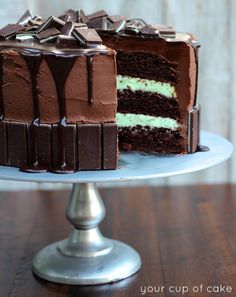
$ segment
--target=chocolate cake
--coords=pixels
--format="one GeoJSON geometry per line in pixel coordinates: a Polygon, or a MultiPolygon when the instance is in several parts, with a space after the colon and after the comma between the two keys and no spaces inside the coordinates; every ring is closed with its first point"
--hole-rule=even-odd
{"type": "Polygon", "coordinates": [[[8,25],[0,30],[0,115],[0,164],[20,167],[23,171],[34,172],[49,171],[59,173],[73,172],[79,170],[115,169],[117,165],[117,134],[119,130],[119,150],[166,154],[173,153],[192,153],[197,150],[199,139],[199,107],[196,101],[199,44],[191,34],[178,33],[171,27],[156,25],[149,25],[140,19],[127,20],[122,16],[110,16],[103,10],[87,15],[82,11],[70,10],[57,17],[52,16],[45,20],[26,11],[17,23],[8,25]]]}

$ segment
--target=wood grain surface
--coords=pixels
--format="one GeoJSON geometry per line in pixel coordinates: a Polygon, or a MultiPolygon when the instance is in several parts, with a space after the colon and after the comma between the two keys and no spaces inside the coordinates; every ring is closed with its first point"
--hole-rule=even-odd
{"type": "Polygon", "coordinates": [[[69,224],[64,217],[64,211],[69,195],[69,191],[55,191],[0,193],[0,297],[73,297],[87,296],[95,297],[162,296],[168,297],[177,296],[236,296],[236,186],[224,185],[219,186],[169,187],[152,188],[148,187],[124,189],[124,188],[104,189],[100,191],[106,205],[107,213],[105,220],[101,223],[101,228],[105,236],[121,240],[133,246],[140,253],[143,263],[141,271],[132,277],[116,283],[98,286],[63,286],[41,280],[33,275],[31,271],[32,258],[40,249],[48,244],[66,237],[71,229],[69,224]],[[206,293],[207,286],[217,286],[221,284],[232,287],[232,293],[206,293]],[[184,287],[189,288],[189,292],[185,294],[168,292],[171,286],[184,287]],[[164,285],[162,293],[142,293],[145,288],[157,288],[164,285]],[[203,292],[198,294],[191,292],[192,286],[199,286],[203,284],[203,292]]]}

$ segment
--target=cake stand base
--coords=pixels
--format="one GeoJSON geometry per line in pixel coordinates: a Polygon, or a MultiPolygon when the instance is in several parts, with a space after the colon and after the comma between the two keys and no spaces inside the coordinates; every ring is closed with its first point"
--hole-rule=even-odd
{"type": "Polygon", "coordinates": [[[33,271],[37,276],[50,281],[58,283],[76,285],[91,285],[108,283],[113,282],[129,277],[138,271],[141,266],[141,260],[139,254],[131,247],[121,242],[105,238],[101,233],[97,226],[104,217],[105,213],[104,205],[94,184],[84,183],[74,185],[70,200],[66,212],[66,217],[75,227],[68,239],[51,244],[38,253],[33,260],[33,271]]]}
{"type": "Polygon", "coordinates": [[[103,284],[118,281],[134,274],[140,269],[141,263],[140,257],[136,251],[124,243],[118,241],[112,240],[113,248],[107,254],[93,257],[69,257],[62,254],[59,250],[60,242],[50,245],[37,254],[33,262],[33,271],[37,276],[50,281],[58,283],[74,285],[90,285],[103,284]]]}

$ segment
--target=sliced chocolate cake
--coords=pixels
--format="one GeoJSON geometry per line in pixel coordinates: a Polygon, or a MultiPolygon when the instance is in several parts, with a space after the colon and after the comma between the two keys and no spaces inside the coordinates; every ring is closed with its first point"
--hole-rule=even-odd
{"type": "Polygon", "coordinates": [[[50,171],[60,173],[84,170],[115,169],[117,164],[117,127],[115,121],[115,117],[117,109],[115,52],[103,45],[101,39],[94,29],[89,29],[81,20],[83,13],[70,10],[58,17],[53,17],[43,20],[39,17],[33,17],[28,10],[16,25],[8,25],[0,30],[0,63],[1,75],[0,110],[1,114],[0,127],[0,164],[20,167],[24,171],[34,172],[50,171]]]}
{"type": "Polygon", "coordinates": [[[96,29],[107,46],[117,51],[117,72],[118,106],[117,121],[119,128],[119,146],[121,150],[131,151],[135,150],[144,152],[163,153],[192,153],[196,151],[199,140],[199,107],[196,103],[198,56],[199,44],[191,34],[177,33],[170,27],[158,25],[149,25],[140,19],[130,20],[125,21],[123,16],[109,16],[103,12],[98,12],[89,16],[88,27],[96,29]]]}
{"type": "Polygon", "coordinates": [[[87,15],[82,11],[69,10],[57,17],[52,16],[45,20],[26,11],[17,23],[8,25],[0,29],[0,165],[16,166],[25,171],[34,172],[48,171],[62,173],[86,170],[115,169],[117,165],[117,135],[119,129],[119,146],[121,150],[163,154],[176,153],[192,153],[197,150],[199,139],[199,108],[196,101],[199,44],[191,34],[177,33],[171,27],[156,25],[149,25],[140,19],[127,20],[122,16],[110,16],[103,10],[87,15]]]}

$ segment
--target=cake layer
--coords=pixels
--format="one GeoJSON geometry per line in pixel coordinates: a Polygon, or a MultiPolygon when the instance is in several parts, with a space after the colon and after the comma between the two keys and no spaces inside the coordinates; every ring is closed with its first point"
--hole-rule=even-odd
{"type": "Polygon", "coordinates": [[[117,124],[119,128],[126,127],[132,128],[136,126],[146,127],[155,128],[163,128],[172,130],[176,130],[181,127],[179,123],[175,120],[170,118],[157,117],[148,115],[139,114],[127,113],[123,114],[118,112],[116,116],[117,124]]]}
{"type": "Polygon", "coordinates": [[[173,84],[177,83],[178,75],[176,70],[177,64],[176,62],[172,62],[162,56],[162,55],[139,51],[128,52],[122,51],[118,51],[117,56],[117,68],[118,74],[123,75],[147,79],[160,81],[165,82],[169,82],[173,84]]]}
{"type": "Polygon", "coordinates": [[[178,120],[178,122],[182,123],[181,115],[181,111],[178,103],[175,98],[168,98],[164,96],[154,93],[139,91],[132,92],[131,90],[127,89],[128,90],[118,91],[118,112],[123,113],[134,113],[155,116],[167,117],[178,120]]]}
{"type": "MultiPolygon", "coordinates": [[[[137,34],[130,35],[126,34],[122,34],[112,35],[102,31],[101,36],[104,43],[118,52],[117,57],[117,65],[118,75],[123,75],[161,81],[164,75],[159,75],[157,68],[154,61],[155,57],[163,57],[166,61],[167,70],[171,62],[171,71],[172,75],[168,75],[167,82],[168,82],[175,86],[176,93],[181,110],[186,111],[190,111],[196,103],[197,63],[198,62],[197,57],[198,44],[191,35],[185,34],[177,34],[172,38],[163,38],[159,37],[153,38],[149,35],[141,36],[137,34]],[[130,65],[130,60],[136,60],[132,58],[133,54],[138,52],[151,57],[149,67],[146,66],[144,61],[141,68],[137,63],[129,73],[130,65]],[[126,53],[130,59],[119,58],[119,53],[126,53]],[[149,77],[148,74],[150,70],[154,76],[149,77]]],[[[183,114],[183,121],[187,124],[188,117],[187,112],[183,114]]],[[[166,68],[164,62],[162,68],[166,68]]]]}
{"type": "Polygon", "coordinates": [[[126,89],[136,92],[134,91],[139,91],[155,93],[171,98],[175,98],[176,96],[176,91],[174,86],[169,83],[146,79],[135,77],[125,76],[121,75],[117,75],[117,90],[119,91],[128,90],[126,89]]]}
{"type": "MultiPolygon", "coordinates": [[[[178,145],[178,149],[168,150],[168,142],[162,152],[175,152],[182,153],[193,152],[197,150],[196,141],[199,137],[199,128],[195,121],[193,126],[190,125],[189,115],[196,103],[197,72],[198,62],[198,58],[197,54],[199,45],[190,34],[175,34],[168,36],[159,36],[153,28],[153,33],[127,34],[120,33],[111,37],[109,34],[103,31],[101,35],[104,42],[107,46],[113,48],[118,52],[117,57],[117,63],[118,75],[135,78],[134,77],[157,82],[162,82],[167,83],[175,89],[167,92],[164,87],[165,96],[162,95],[167,101],[171,99],[176,100],[175,108],[171,111],[173,104],[169,105],[167,109],[165,104],[161,105],[166,109],[162,114],[161,107],[158,109],[158,103],[154,104],[153,109],[147,100],[147,107],[145,107],[145,96],[142,97],[139,111],[143,107],[143,114],[147,115],[149,110],[158,111],[149,115],[154,116],[156,115],[177,120],[181,125],[179,128],[179,136],[181,136],[181,146],[178,145]],[[144,57],[147,57],[148,61],[146,66],[144,57]],[[141,56],[135,55],[140,52],[141,56]],[[191,141],[195,137],[195,142],[191,141]],[[195,136],[191,133],[194,131],[195,136]],[[138,59],[140,63],[136,63],[138,59]]],[[[153,94],[160,96],[162,90],[157,85],[152,89],[148,83],[141,86],[136,82],[126,80],[127,89],[121,84],[120,92],[118,89],[118,105],[123,104],[121,110],[119,106],[117,111],[127,113],[137,113],[136,109],[139,99],[135,94],[135,100],[130,100],[133,87],[133,94],[137,92],[133,86],[134,85],[136,89],[154,91],[153,94]],[[129,103],[124,102],[127,98],[129,103]]],[[[119,133],[119,145],[121,149],[129,144],[128,136],[125,140],[125,146],[123,141],[122,130],[119,133]]],[[[153,141],[158,142],[155,151],[161,152],[162,148],[156,137],[153,141]]],[[[136,147],[133,143],[131,138],[131,146],[136,147]]],[[[133,22],[140,23],[140,19],[133,22]]],[[[139,33],[141,29],[135,28],[139,33]]],[[[151,102],[155,102],[154,97],[151,102]]],[[[139,150],[138,145],[135,149],[139,150]]]]}
{"type": "Polygon", "coordinates": [[[125,127],[119,128],[119,149],[126,151],[137,151],[149,153],[158,153],[162,154],[177,153],[181,153],[185,151],[185,147],[184,140],[179,129],[173,131],[169,129],[163,128],[153,128],[147,127],[135,126],[131,128],[125,127]]]}
{"type": "Polygon", "coordinates": [[[30,125],[26,123],[9,122],[1,119],[0,124],[0,150],[1,154],[0,161],[0,165],[16,166],[27,172],[37,172],[48,171],[58,173],[65,173],[80,170],[116,169],[118,152],[117,141],[117,125],[113,123],[99,124],[79,124],[75,125],[69,124],[66,127],[59,124],[47,125],[49,124],[30,125]]]}

